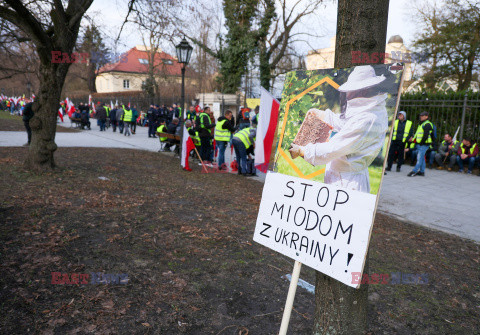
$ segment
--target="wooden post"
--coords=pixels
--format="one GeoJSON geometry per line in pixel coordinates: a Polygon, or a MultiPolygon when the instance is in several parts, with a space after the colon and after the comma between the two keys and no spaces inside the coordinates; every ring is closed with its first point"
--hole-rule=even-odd
{"type": "Polygon", "coordinates": [[[279,335],[286,335],[287,333],[290,317],[293,306],[294,299],[302,265],[299,261],[295,261],[288,293],[287,296],[285,307],[280,328],[279,335]]]}

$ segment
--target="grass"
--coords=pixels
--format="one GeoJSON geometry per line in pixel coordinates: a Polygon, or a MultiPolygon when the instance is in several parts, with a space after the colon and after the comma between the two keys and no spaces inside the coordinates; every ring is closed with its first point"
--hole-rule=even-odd
{"type": "Polygon", "coordinates": [[[5,111],[1,110],[3,111],[0,111],[0,120],[21,120],[21,116],[15,115],[11,115],[9,112],[5,111]]]}

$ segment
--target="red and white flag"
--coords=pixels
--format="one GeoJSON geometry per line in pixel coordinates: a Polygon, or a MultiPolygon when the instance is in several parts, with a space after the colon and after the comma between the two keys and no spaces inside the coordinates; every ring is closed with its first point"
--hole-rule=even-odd
{"type": "Polygon", "coordinates": [[[258,122],[257,129],[255,147],[255,167],[262,172],[266,173],[268,169],[273,144],[275,137],[276,128],[278,120],[279,110],[280,103],[268,91],[261,87],[261,96],[259,113],[257,117],[258,122]]]}
{"type": "Polygon", "coordinates": [[[62,122],[64,122],[63,115],[63,109],[60,107],[58,111],[58,115],[60,118],[62,122]]]}
{"type": "Polygon", "coordinates": [[[181,165],[186,171],[191,171],[188,160],[189,155],[190,151],[195,149],[195,145],[192,139],[189,135],[188,131],[184,125],[182,144],[181,165]]]}

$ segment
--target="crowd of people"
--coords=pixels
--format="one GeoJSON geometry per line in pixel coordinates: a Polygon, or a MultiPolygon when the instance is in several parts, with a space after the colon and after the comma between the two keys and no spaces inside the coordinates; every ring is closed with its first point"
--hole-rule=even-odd
{"type": "Polygon", "coordinates": [[[410,164],[414,167],[412,171],[408,173],[408,177],[419,176],[425,176],[425,167],[432,168],[436,165],[437,170],[443,170],[454,171],[458,165],[458,172],[463,173],[472,174],[476,166],[480,166],[479,147],[473,138],[463,138],[461,142],[448,133],[444,134],[441,142],[437,142],[437,134],[435,125],[430,121],[428,112],[424,112],[420,113],[420,123],[416,130],[412,127],[413,122],[407,119],[407,115],[405,111],[400,111],[394,124],[392,139],[388,155],[386,171],[391,171],[393,166],[394,161],[396,161],[396,171],[400,172],[403,164],[406,159],[410,159],[410,164]]]}
{"type": "MultiPolygon", "coordinates": [[[[135,106],[130,107],[122,104],[113,107],[107,104],[97,104],[95,110],[88,104],[80,103],[78,107],[69,115],[70,119],[79,122],[81,129],[91,129],[91,118],[95,118],[101,131],[106,131],[110,126],[115,133],[119,129],[119,133],[128,136],[135,134],[137,125],[148,127],[148,138],[158,138],[160,142],[160,151],[171,151],[173,147],[178,152],[181,130],[184,124],[195,145],[202,163],[209,167],[215,167],[219,170],[228,170],[225,160],[225,152],[229,145],[234,149],[236,156],[236,163],[233,167],[242,175],[255,175],[254,160],[253,160],[256,131],[257,118],[259,106],[253,111],[249,108],[240,108],[235,121],[234,113],[228,110],[216,120],[209,106],[202,108],[198,105],[190,106],[186,112],[182,113],[181,108],[175,104],[168,106],[151,105],[146,112],[138,111],[135,106]],[[213,164],[216,156],[217,162],[213,164]],[[170,134],[176,136],[169,136],[165,134],[170,134]]],[[[61,114],[68,115],[67,107],[61,102],[61,114]]]]}

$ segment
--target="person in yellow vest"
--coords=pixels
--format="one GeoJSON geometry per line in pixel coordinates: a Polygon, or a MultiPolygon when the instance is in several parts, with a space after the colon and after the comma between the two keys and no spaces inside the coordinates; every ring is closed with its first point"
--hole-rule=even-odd
{"type": "Polygon", "coordinates": [[[165,120],[161,120],[159,127],[157,127],[156,132],[159,138],[160,143],[160,147],[159,152],[166,150],[164,148],[166,143],[168,139],[167,137],[163,137],[158,133],[167,133],[166,121],[165,120]]]}
{"type": "Polygon", "coordinates": [[[238,169],[238,175],[247,175],[247,151],[254,147],[256,135],[256,129],[253,127],[247,127],[234,134],[232,139],[232,143],[234,147],[238,169]]]}
{"type": "Polygon", "coordinates": [[[471,138],[467,138],[462,141],[462,143],[458,149],[457,154],[458,152],[457,159],[457,163],[459,166],[459,172],[464,174],[464,164],[468,164],[468,169],[467,174],[471,174],[476,162],[476,158],[479,152],[479,147],[471,138]]]}
{"type": "Polygon", "coordinates": [[[454,141],[449,133],[444,135],[444,140],[442,141],[437,153],[435,155],[434,159],[438,165],[437,170],[443,170],[446,161],[449,160],[448,171],[451,171],[456,161],[457,153],[458,149],[460,145],[460,142],[456,140],[454,141]]]}
{"type": "Polygon", "coordinates": [[[218,170],[227,170],[227,166],[225,164],[225,151],[230,140],[231,136],[235,131],[235,126],[231,121],[233,117],[233,114],[231,110],[227,110],[224,116],[219,117],[215,127],[215,131],[214,136],[218,150],[218,170]]]}
{"type": "Polygon", "coordinates": [[[401,167],[404,162],[405,154],[405,149],[407,141],[413,137],[413,132],[412,121],[407,120],[405,111],[399,111],[397,119],[394,123],[393,135],[392,138],[389,151],[386,171],[391,171],[392,166],[396,157],[397,159],[397,164],[396,171],[399,172],[401,171],[401,167]]]}
{"type": "Polygon", "coordinates": [[[434,138],[433,131],[434,131],[433,124],[428,120],[429,116],[428,112],[425,111],[420,113],[420,119],[421,123],[418,127],[414,136],[414,138],[410,141],[415,141],[416,145],[416,149],[418,150],[417,157],[417,162],[415,166],[411,172],[407,175],[408,177],[417,176],[424,176],[426,165],[425,157],[426,153],[430,146],[433,142],[434,138]]]}
{"type": "Polygon", "coordinates": [[[209,115],[210,107],[205,107],[203,111],[202,110],[198,116],[198,122],[196,122],[196,130],[198,131],[201,143],[201,147],[200,154],[202,160],[207,164],[211,164],[212,146],[211,141],[212,135],[210,130],[215,127],[215,123],[212,123],[209,115]]]}
{"type": "Polygon", "coordinates": [[[106,126],[107,130],[109,128],[110,124],[110,115],[111,109],[105,102],[104,107],[104,108],[106,112],[106,117],[107,117],[105,126],[106,126]]]}
{"type": "Polygon", "coordinates": [[[131,121],[132,123],[133,111],[128,107],[122,106],[123,110],[123,114],[122,119],[124,126],[124,135],[127,136],[127,135],[130,136],[131,135],[130,131],[131,121]]]}
{"type": "Polygon", "coordinates": [[[185,122],[185,126],[197,149],[198,150],[200,146],[200,138],[198,133],[199,132],[194,129],[193,122],[190,120],[188,118],[185,122]]]}

